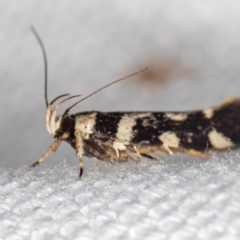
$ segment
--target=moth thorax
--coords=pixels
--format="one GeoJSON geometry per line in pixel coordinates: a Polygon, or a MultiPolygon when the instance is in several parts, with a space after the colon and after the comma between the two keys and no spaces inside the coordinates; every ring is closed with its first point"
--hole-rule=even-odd
{"type": "MultiPolygon", "coordinates": [[[[59,120],[60,118],[59,126],[55,134],[54,138],[56,138],[60,140],[68,140],[70,136],[74,135],[74,133],[75,119],[72,117],[68,115],[64,117],[65,118],[58,117],[59,120]]],[[[57,117],[56,120],[57,121],[57,117]]]]}

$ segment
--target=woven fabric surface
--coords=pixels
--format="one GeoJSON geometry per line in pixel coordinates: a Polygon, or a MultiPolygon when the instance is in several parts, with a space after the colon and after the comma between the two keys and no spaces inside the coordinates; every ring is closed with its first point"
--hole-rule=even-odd
{"type": "Polygon", "coordinates": [[[234,155],[230,157],[212,158],[209,162],[179,160],[178,164],[166,160],[160,163],[142,160],[139,164],[132,163],[99,165],[87,169],[82,180],[77,179],[78,169],[63,164],[50,168],[45,166],[33,171],[23,168],[13,171],[1,171],[0,178],[1,187],[0,212],[0,231],[2,239],[239,239],[240,229],[240,187],[239,178],[240,170],[239,155],[234,155]]]}

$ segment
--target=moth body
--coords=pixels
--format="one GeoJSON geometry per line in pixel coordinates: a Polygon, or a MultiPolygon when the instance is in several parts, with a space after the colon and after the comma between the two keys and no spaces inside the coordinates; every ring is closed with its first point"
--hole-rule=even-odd
{"type": "MultiPolygon", "coordinates": [[[[240,142],[240,127],[238,124],[240,117],[240,99],[231,99],[218,106],[198,111],[178,112],[100,112],[96,111],[86,112],[56,117],[53,136],[58,141],[67,141],[76,151],[77,156],[81,159],[84,155],[107,161],[124,161],[132,159],[132,153],[139,157],[145,157],[154,158],[151,154],[161,150],[167,153],[171,154],[176,151],[204,157],[209,150],[222,150],[237,147],[240,142]]],[[[50,117],[47,125],[51,124],[52,120],[50,117]]]]}

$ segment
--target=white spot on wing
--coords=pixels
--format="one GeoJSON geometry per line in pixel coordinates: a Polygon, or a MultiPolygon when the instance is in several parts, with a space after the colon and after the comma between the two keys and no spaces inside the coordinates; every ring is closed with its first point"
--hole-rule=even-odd
{"type": "Polygon", "coordinates": [[[203,113],[205,117],[209,119],[213,117],[214,113],[214,112],[213,108],[209,108],[204,110],[203,109],[203,113]]]}
{"type": "Polygon", "coordinates": [[[136,119],[141,118],[147,117],[151,116],[151,113],[143,113],[133,114],[129,113],[131,114],[124,114],[120,121],[118,125],[118,130],[116,136],[117,139],[122,141],[126,141],[129,142],[133,138],[133,134],[132,129],[134,125],[135,127],[136,121],[136,119]]]}
{"type": "Polygon", "coordinates": [[[116,138],[122,141],[130,141],[132,138],[132,128],[136,123],[136,122],[135,118],[131,118],[127,115],[124,115],[121,119],[118,125],[118,132],[117,130],[116,138]]]}
{"type": "Polygon", "coordinates": [[[163,142],[163,146],[175,148],[179,147],[180,140],[174,132],[167,131],[169,132],[165,132],[159,136],[159,139],[163,142]]]}
{"type": "Polygon", "coordinates": [[[165,117],[175,121],[183,121],[187,119],[188,115],[184,113],[167,113],[166,112],[165,117]]]}
{"type": "Polygon", "coordinates": [[[214,130],[212,130],[208,135],[210,141],[214,148],[219,149],[223,149],[228,148],[232,146],[234,146],[234,145],[231,141],[231,140],[226,137],[221,133],[219,133],[214,130]]]}

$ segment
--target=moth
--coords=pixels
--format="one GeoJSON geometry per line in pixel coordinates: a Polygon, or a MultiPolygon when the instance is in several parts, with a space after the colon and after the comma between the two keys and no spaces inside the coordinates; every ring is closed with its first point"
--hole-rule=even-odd
{"type": "Polygon", "coordinates": [[[47,97],[47,62],[46,53],[42,41],[34,28],[31,28],[41,47],[44,56],[45,72],[45,97],[46,107],[45,118],[47,131],[55,140],[40,159],[31,166],[32,167],[44,162],[51,153],[56,151],[60,145],[62,141],[68,142],[75,150],[79,161],[80,170],[79,177],[83,175],[83,156],[94,157],[100,160],[109,161],[128,161],[134,155],[139,158],[144,157],[151,159],[156,159],[151,154],[160,150],[170,154],[177,152],[181,152],[200,157],[206,157],[209,150],[222,150],[237,147],[240,142],[240,99],[232,98],[217,106],[208,108],[203,110],[179,112],[106,112],[93,111],[70,114],[70,110],[79,103],[107,87],[128,77],[138,74],[138,72],[108,84],[89,95],[79,100],[71,106],[67,108],[62,116],[57,116],[57,110],[63,103],[74,97],[79,97],[79,95],[69,96],[65,94],[59,96],[49,103],[47,97]],[[59,99],[65,97],[63,100],[56,104],[59,99]]]}

